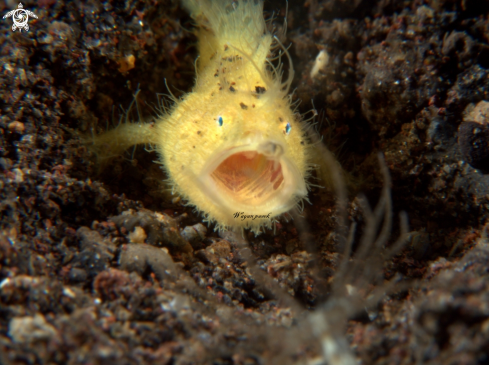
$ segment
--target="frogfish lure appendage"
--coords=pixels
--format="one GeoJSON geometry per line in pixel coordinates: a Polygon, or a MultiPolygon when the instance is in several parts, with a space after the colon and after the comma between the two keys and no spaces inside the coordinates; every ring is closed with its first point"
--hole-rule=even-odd
{"type": "Polygon", "coordinates": [[[282,82],[282,66],[275,66],[267,59],[278,42],[267,30],[263,14],[263,2],[259,0],[184,0],[184,4],[197,24],[199,58],[196,64],[197,78],[193,90],[175,103],[170,113],[160,116],[154,125],[140,125],[126,124],[95,138],[95,143],[118,143],[108,148],[112,153],[136,143],[150,143],[158,153],[175,192],[204,214],[208,222],[216,222],[218,230],[233,227],[248,228],[258,234],[264,226],[270,229],[275,219],[295,206],[307,196],[307,179],[310,166],[310,146],[305,135],[304,127],[292,110],[288,94],[289,80],[282,82]]]}

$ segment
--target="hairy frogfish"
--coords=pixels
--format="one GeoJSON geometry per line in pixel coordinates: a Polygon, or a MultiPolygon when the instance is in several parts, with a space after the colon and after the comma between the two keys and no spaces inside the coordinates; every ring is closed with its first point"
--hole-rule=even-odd
{"type": "Polygon", "coordinates": [[[306,136],[304,124],[293,110],[289,89],[294,74],[291,61],[287,79],[283,80],[282,65],[276,53],[289,54],[278,39],[271,34],[263,18],[263,0],[185,0],[184,4],[196,22],[199,56],[196,62],[196,80],[193,90],[176,101],[169,111],[158,116],[155,123],[126,123],[93,139],[95,147],[110,154],[119,153],[135,144],[150,144],[158,154],[174,193],[203,213],[207,222],[216,222],[216,229],[247,228],[258,234],[264,227],[271,228],[274,221],[297,205],[307,197],[308,185],[307,180],[311,164],[311,147],[306,136]]]}

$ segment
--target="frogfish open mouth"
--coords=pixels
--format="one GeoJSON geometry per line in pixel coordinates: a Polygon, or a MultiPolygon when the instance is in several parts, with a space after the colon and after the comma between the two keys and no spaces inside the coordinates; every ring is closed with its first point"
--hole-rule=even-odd
{"type": "Polygon", "coordinates": [[[263,14],[263,2],[259,0],[188,0],[183,3],[189,10],[197,25],[199,57],[196,63],[196,81],[193,90],[175,103],[169,112],[160,115],[155,124],[127,123],[94,138],[94,148],[100,153],[117,154],[135,144],[151,144],[159,155],[174,192],[203,213],[209,222],[216,222],[218,230],[233,227],[249,228],[258,234],[263,227],[271,227],[276,218],[296,206],[307,194],[307,179],[310,166],[311,149],[299,116],[293,112],[288,92],[293,75],[292,67],[288,72],[288,80],[282,81],[282,64],[272,59],[280,50],[288,54],[278,40],[267,29],[263,14]]]}

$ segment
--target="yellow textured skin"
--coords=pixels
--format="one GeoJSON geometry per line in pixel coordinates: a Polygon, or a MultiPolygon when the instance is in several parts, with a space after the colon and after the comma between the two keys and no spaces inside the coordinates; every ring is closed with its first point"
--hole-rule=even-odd
{"type": "Polygon", "coordinates": [[[206,1],[189,0],[184,3],[198,24],[199,56],[197,63],[197,75],[194,89],[175,104],[170,113],[161,115],[154,125],[126,124],[95,138],[95,145],[102,146],[113,155],[135,144],[151,143],[159,155],[175,192],[203,213],[208,221],[216,221],[218,230],[233,227],[251,228],[256,234],[264,227],[271,227],[274,219],[294,207],[306,196],[310,149],[301,123],[291,109],[288,91],[293,70],[289,70],[289,80],[283,83],[281,79],[281,67],[273,67],[267,59],[278,42],[266,29],[262,1],[254,0],[226,1],[222,0],[206,1]]]}

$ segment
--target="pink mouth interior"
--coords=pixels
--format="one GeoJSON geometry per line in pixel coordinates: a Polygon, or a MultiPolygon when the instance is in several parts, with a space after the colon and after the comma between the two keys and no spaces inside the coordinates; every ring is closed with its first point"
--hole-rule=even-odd
{"type": "Polygon", "coordinates": [[[268,159],[263,155],[255,151],[245,151],[236,153],[230,156],[221,163],[214,171],[211,176],[219,187],[223,188],[227,193],[232,195],[237,201],[249,204],[259,204],[263,202],[282,185],[284,178],[281,164],[277,161],[268,159]]]}

